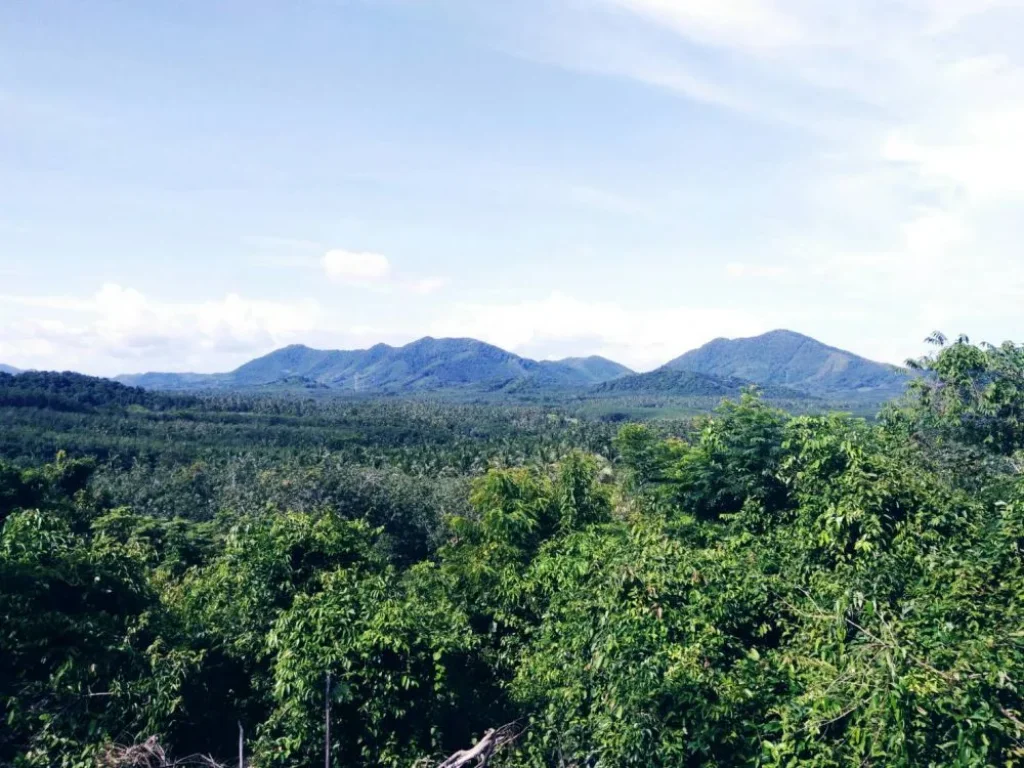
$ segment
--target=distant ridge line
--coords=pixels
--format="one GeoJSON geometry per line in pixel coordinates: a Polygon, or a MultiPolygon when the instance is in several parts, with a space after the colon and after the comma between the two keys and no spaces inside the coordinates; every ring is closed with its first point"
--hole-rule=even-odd
{"type": "Polygon", "coordinates": [[[674,359],[654,371],[639,374],[618,363],[596,355],[555,360],[533,360],[472,338],[436,338],[428,336],[398,347],[380,343],[361,350],[321,350],[298,344],[288,345],[222,374],[148,373],[114,377],[119,382],[151,389],[179,390],[236,389],[301,386],[366,394],[405,394],[452,391],[522,394],[573,391],[598,395],[618,393],[657,394],[735,393],[738,387],[755,384],[765,392],[785,397],[889,398],[905,389],[909,374],[899,367],[873,361],[793,331],[779,329],[756,336],[731,339],[719,337],[674,359]],[[680,372],[701,375],[681,377],[680,372]]]}

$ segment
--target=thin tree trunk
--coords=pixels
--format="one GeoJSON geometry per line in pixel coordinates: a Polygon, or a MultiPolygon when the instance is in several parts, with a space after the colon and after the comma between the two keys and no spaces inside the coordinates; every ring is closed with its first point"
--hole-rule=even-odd
{"type": "Polygon", "coordinates": [[[330,707],[330,689],[331,675],[329,671],[326,676],[325,693],[325,768],[331,768],[331,756],[330,707]]]}

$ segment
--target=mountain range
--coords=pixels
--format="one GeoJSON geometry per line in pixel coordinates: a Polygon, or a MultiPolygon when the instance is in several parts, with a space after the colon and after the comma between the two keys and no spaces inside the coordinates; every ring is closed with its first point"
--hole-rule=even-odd
{"type": "Polygon", "coordinates": [[[907,382],[908,372],[898,367],[875,362],[792,331],[778,330],[750,338],[716,339],[647,373],[636,373],[621,364],[597,356],[549,361],[532,360],[475,339],[427,337],[403,346],[379,344],[364,350],[319,350],[300,345],[290,345],[253,360],[226,374],[150,373],[117,376],[115,380],[125,384],[158,390],[249,389],[271,388],[312,389],[365,394],[470,393],[529,394],[562,393],[593,397],[660,395],[731,397],[753,383],[769,397],[791,399],[808,398],[883,401],[901,393],[907,382]]]}
{"type": "Polygon", "coordinates": [[[0,373],[13,374],[17,374],[21,372],[21,370],[9,365],[0,364],[0,373]]]}
{"type": "Polygon", "coordinates": [[[191,374],[151,373],[116,377],[122,383],[149,388],[174,390],[248,388],[287,384],[352,392],[393,394],[461,390],[493,392],[515,389],[580,389],[634,373],[626,367],[601,357],[572,358],[558,361],[538,361],[519,356],[492,345],[472,339],[459,338],[439,339],[427,337],[400,347],[380,344],[364,350],[317,350],[301,345],[290,345],[249,362],[227,374],[191,374]]]}

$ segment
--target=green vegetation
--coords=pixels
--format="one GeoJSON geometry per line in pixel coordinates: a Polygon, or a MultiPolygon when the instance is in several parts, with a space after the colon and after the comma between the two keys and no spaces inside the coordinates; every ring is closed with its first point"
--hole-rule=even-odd
{"type": "Polygon", "coordinates": [[[525,730],[491,766],[1014,766],[1024,762],[1024,484],[1019,473],[1024,442],[1024,347],[975,345],[938,338],[907,395],[870,421],[839,413],[792,415],[748,392],[695,420],[621,424],[545,407],[241,395],[176,398],[75,377],[24,379],[16,396],[2,393],[14,377],[0,377],[3,457],[0,473],[0,765],[90,767],[107,744],[156,737],[176,755],[203,752],[232,761],[241,722],[253,766],[306,766],[323,761],[325,703],[330,700],[334,766],[431,765],[504,723],[519,721],[525,730]]]}
{"type": "MultiPolygon", "coordinates": [[[[669,394],[683,396],[712,397],[738,397],[742,391],[751,385],[751,381],[730,377],[726,378],[704,374],[687,370],[676,370],[663,367],[651,372],[624,377],[599,384],[590,391],[595,395],[640,393],[649,394],[669,394]]],[[[762,394],[775,400],[789,400],[796,401],[808,399],[807,395],[799,391],[780,386],[770,384],[759,388],[762,394]]]]}

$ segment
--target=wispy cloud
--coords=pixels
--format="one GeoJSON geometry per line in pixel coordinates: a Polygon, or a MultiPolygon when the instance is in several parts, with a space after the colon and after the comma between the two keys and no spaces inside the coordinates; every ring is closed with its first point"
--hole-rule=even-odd
{"type": "Polygon", "coordinates": [[[608,5],[625,9],[664,25],[697,42],[715,45],[741,46],[758,50],[787,47],[804,41],[807,32],[800,17],[787,12],[780,4],[763,0],[693,0],[689,2],[679,2],[675,0],[606,0],[608,5]]]}
{"type": "MultiPolygon", "coordinates": [[[[786,278],[794,282],[827,281],[833,299],[891,314],[906,306],[905,322],[928,324],[939,318],[966,328],[995,278],[1003,286],[1019,286],[1010,266],[1019,261],[1018,244],[1024,232],[1015,212],[1024,198],[1024,54],[1006,30],[1024,25],[1024,4],[1016,0],[902,0],[873,4],[816,3],[805,0],[604,0],[587,4],[555,0],[545,4],[547,27],[520,24],[515,54],[577,71],[636,80],[691,101],[778,127],[802,138],[807,148],[779,196],[807,210],[803,216],[779,223],[779,242],[800,242],[799,248],[765,246],[774,267],[733,262],[724,271],[732,278],[786,278]]],[[[743,168],[736,169],[735,188],[744,187],[743,168]]],[[[1024,297],[1015,287],[1007,292],[1020,302],[1024,297]]]]}
{"type": "Polygon", "coordinates": [[[600,354],[641,370],[653,368],[717,336],[724,335],[738,336],[753,335],[790,322],[794,318],[735,309],[693,306],[635,307],[616,302],[591,301],[559,292],[554,292],[541,299],[488,304],[466,302],[456,304],[432,325],[431,334],[439,336],[471,336],[523,354],[543,356],[552,345],[565,348],[570,342],[592,354],[600,354]]]}
{"type": "Polygon", "coordinates": [[[766,279],[781,277],[789,271],[787,267],[779,265],[767,265],[747,264],[734,262],[726,265],[725,270],[728,276],[734,278],[743,278],[766,279]]]}
{"type": "Polygon", "coordinates": [[[407,283],[407,287],[410,292],[419,295],[429,295],[441,290],[447,286],[450,282],[447,278],[435,277],[429,277],[413,280],[407,283]]]}
{"type": "Polygon", "coordinates": [[[365,251],[352,251],[341,249],[331,249],[324,254],[321,261],[325,275],[332,280],[345,283],[376,283],[384,281],[390,277],[392,270],[389,259],[382,254],[365,251]]]}
{"type": "Polygon", "coordinates": [[[257,235],[248,235],[240,238],[245,245],[268,249],[303,251],[318,251],[323,250],[325,246],[319,242],[311,240],[277,236],[257,235]]]}

